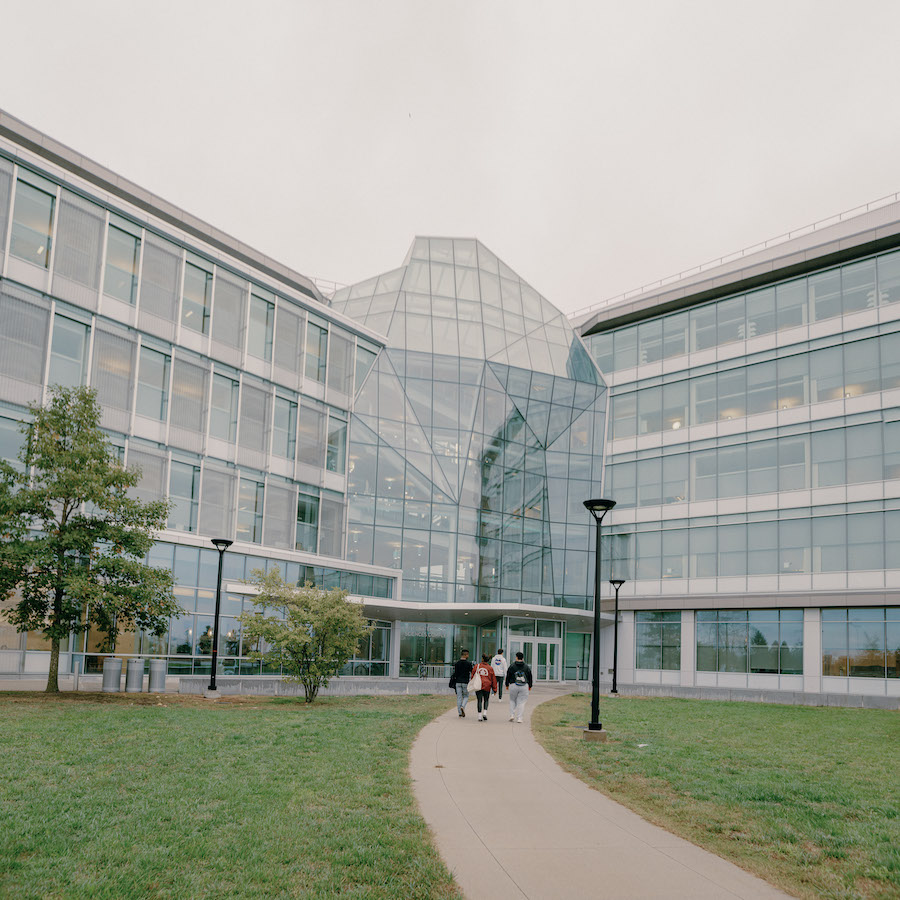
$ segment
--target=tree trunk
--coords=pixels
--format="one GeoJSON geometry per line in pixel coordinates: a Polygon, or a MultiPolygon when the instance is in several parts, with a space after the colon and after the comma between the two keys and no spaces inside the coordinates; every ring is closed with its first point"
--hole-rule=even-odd
{"type": "Polygon", "coordinates": [[[51,650],[50,665],[46,692],[51,693],[59,693],[58,677],[60,646],[59,638],[53,637],[51,643],[51,650]]]}
{"type": "MultiPolygon", "coordinates": [[[[51,653],[49,674],[46,693],[59,693],[58,677],[60,646],[60,639],[55,632],[51,640],[51,653]]],[[[57,626],[62,614],[63,589],[57,582],[54,599],[52,625],[57,626]]],[[[63,561],[61,554],[58,563],[58,573],[62,571],[63,561]]]]}

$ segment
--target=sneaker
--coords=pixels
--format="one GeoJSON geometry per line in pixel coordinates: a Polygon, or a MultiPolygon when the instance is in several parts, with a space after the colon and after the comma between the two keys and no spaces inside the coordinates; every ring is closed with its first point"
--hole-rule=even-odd
{"type": "Polygon", "coordinates": [[[483,714],[483,721],[487,721],[487,716],[486,714],[487,713],[483,714]]]}
{"type": "Polygon", "coordinates": [[[482,715],[483,714],[479,713],[477,715],[477,721],[482,721],[482,715]]]}
{"type": "Polygon", "coordinates": [[[517,723],[522,723],[523,721],[524,720],[520,717],[516,719],[517,723]]]}
{"type": "Polygon", "coordinates": [[[509,722],[513,722],[515,717],[512,715],[511,715],[508,720],[509,722]]]}
{"type": "Polygon", "coordinates": [[[460,715],[461,717],[465,717],[465,712],[464,708],[460,708],[460,715]]]}

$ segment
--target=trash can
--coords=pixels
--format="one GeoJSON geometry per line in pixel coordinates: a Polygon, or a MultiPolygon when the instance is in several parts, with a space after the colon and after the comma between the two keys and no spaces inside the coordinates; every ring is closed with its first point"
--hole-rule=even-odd
{"type": "Polygon", "coordinates": [[[126,682],[125,691],[128,693],[138,693],[142,692],[143,685],[144,663],[142,659],[129,659],[127,663],[126,674],[126,682]]]}
{"type": "Polygon", "coordinates": [[[166,689],[167,660],[163,659],[151,659],[149,662],[149,682],[148,691],[152,693],[164,693],[166,689]]]}
{"type": "Polygon", "coordinates": [[[102,692],[112,693],[112,692],[120,692],[121,682],[122,662],[121,658],[109,657],[104,658],[102,680],[102,692]]]}

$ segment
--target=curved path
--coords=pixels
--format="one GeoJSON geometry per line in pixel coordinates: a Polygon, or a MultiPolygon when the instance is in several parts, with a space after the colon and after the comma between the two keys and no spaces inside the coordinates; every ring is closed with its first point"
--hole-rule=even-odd
{"type": "Polygon", "coordinates": [[[560,695],[563,691],[537,687],[529,697],[524,724],[509,723],[507,699],[492,702],[488,722],[477,722],[474,702],[470,702],[466,719],[459,718],[455,707],[422,729],[411,752],[411,773],[421,812],[435,834],[437,847],[469,900],[584,898],[595,900],[770,900],[789,897],[740,868],[650,823],[563,771],[531,736],[530,713],[536,704],[560,695]]]}

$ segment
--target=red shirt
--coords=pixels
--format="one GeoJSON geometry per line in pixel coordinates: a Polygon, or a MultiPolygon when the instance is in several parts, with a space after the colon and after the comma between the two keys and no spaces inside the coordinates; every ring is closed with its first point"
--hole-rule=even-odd
{"type": "Polygon", "coordinates": [[[481,676],[482,682],[482,690],[487,690],[496,692],[497,688],[497,683],[495,674],[490,664],[481,662],[475,665],[473,672],[473,677],[476,673],[481,676]]]}

